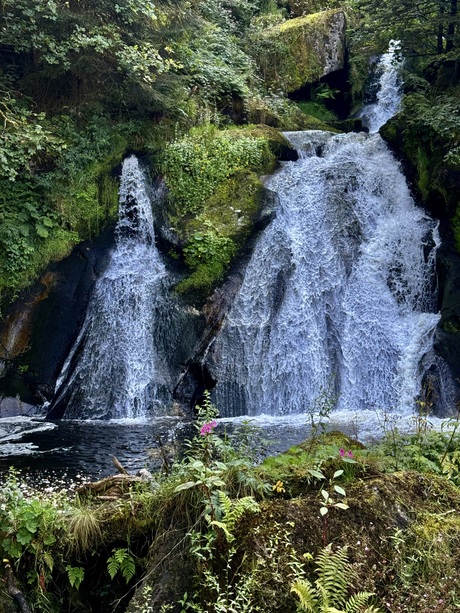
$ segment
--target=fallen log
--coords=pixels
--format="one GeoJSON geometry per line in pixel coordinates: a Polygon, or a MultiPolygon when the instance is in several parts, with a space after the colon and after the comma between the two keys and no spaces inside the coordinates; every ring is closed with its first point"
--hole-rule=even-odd
{"type": "Polygon", "coordinates": [[[5,559],[4,558],[3,562],[5,566],[6,582],[7,586],[7,590],[9,594],[20,608],[21,613],[31,613],[31,609],[30,609],[26,600],[21,591],[17,588],[16,584],[16,580],[13,573],[9,560],[5,559]]]}
{"type": "Polygon", "coordinates": [[[85,483],[76,489],[77,494],[81,496],[95,496],[93,497],[109,496],[119,498],[134,485],[138,483],[142,483],[143,479],[140,477],[127,474],[119,474],[117,475],[110,476],[95,482],[85,483]]]}

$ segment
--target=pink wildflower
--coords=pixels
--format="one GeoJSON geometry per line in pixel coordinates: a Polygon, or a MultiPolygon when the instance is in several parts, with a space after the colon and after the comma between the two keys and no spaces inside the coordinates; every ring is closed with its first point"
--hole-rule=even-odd
{"type": "Polygon", "coordinates": [[[200,429],[200,433],[202,436],[206,436],[208,434],[212,433],[213,429],[217,426],[217,423],[214,419],[210,422],[204,423],[200,429]]]}
{"type": "Polygon", "coordinates": [[[347,454],[348,457],[351,458],[353,457],[353,455],[352,451],[348,451],[347,454]]]}
{"type": "Polygon", "coordinates": [[[344,457],[345,453],[345,451],[342,447],[339,451],[341,457],[344,457]]]}

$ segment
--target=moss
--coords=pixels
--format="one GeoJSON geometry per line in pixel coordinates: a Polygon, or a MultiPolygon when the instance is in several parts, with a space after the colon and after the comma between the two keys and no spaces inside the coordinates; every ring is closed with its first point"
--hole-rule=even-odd
{"type": "Polygon", "coordinates": [[[170,191],[169,218],[181,240],[186,263],[190,269],[190,275],[176,286],[178,293],[185,294],[195,302],[203,300],[222,278],[234,257],[243,246],[250,235],[261,208],[263,196],[263,187],[258,175],[273,171],[276,165],[275,153],[288,146],[287,142],[277,130],[261,126],[249,126],[242,128],[225,130],[193,131],[185,138],[172,144],[167,152],[163,168],[170,191]]]}
{"type": "Polygon", "coordinates": [[[192,269],[192,274],[177,285],[176,290],[182,294],[188,294],[195,301],[199,301],[206,297],[218,281],[222,279],[233,257],[243,246],[250,234],[261,207],[263,196],[263,187],[257,174],[249,172],[239,172],[220,185],[215,192],[204,204],[201,213],[187,222],[183,229],[187,237],[186,241],[185,254],[194,244],[194,238],[211,233],[215,236],[217,241],[228,241],[226,248],[216,245],[216,249],[206,248],[206,244],[200,243],[204,247],[200,259],[185,258],[192,269]]]}
{"type": "Polygon", "coordinates": [[[271,43],[271,50],[267,50],[265,57],[261,61],[262,72],[268,84],[277,86],[288,92],[295,91],[307,83],[313,83],[326,74],[342,67],[344,59],[344,38],[345,18],[342,10],[331,10],[289,20],[268,30],[266,34],[267,41],[271,43]]]}
{"type": "MultiPolygon", "coordinates": [[[[277,560],[276,570],[271,568],[260,588],[258,603],[264,611],[296,611],[294,606],[284,604],[286,593],[280,586],[290,584],[294,550],[298,562],[306,552],[315,555],[323,547],[326,525],[328,541],[334,548],[348,546],[351,570],[357,573],[354,587],[376,593],[380,602],[391,602],[389,610],[400,613],[430,613],[435,610],[454,612],[455,577],[460,569],[458,549],[460,530],[460,520],[457,512],[460,502],[460,491],[443,479],[411,472],[401,472],[354,482],[346,486],[348,510],[331,508],[325,519],[320,516],[319,509],[322,504],[318,483],[316,490],[292,500],[275,500],[262,504],[260,514],[246,517],[239,526],[238,540],[242,548],[243,570],[250,575],[262,564],[267,568],[272,558],[277,560]],[[435,600],[445,597],[445,608],[435,609],[435,600]],[[443,533],[444,519],[447,527],[443,533]]],[[[307,566],[306,571],[314,580],[313,568],[307,566]]]]}
{"type": "Polygon", "coordinates": [[[326,108],[325,105],[320,103],[311,101],[305,102],[299,102],[298,105],[304,114],[311,117],[312,119],[316,119],[323,123],[325,123],[337,120],[337,116],[331,111],[326,108]]]}

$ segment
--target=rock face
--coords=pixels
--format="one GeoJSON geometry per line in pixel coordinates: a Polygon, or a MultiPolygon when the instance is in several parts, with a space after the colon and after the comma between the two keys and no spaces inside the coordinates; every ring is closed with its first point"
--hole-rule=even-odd
{"type": "Polygon", "coordinates": [[[72,254],[59,263],[51,265],[34,287],[25,291],[11,307],[4,322],[0,327],[0,361],[4,366],[0,373],[0,395],[15,397],[19,395],[21,401],[35,405],[40,405],[46,400],[50,400],[58,374],[84,315],[89,295],[95,278],[105,267],[108,254],[113,239],[111,231],[107,231],[100,236],[98,240],[81,244],[75,248],[72,254]]]}
{"type": "Polygon", "coordinates": [[[287,92],[294,92],[306,84],[316,82],[321,78],[344,67],[346,18],[343,10],[330,10],[289,20],[266,31],[267,52],[260,63],[265,79],[270,85],[279,87],[287,92]]]}

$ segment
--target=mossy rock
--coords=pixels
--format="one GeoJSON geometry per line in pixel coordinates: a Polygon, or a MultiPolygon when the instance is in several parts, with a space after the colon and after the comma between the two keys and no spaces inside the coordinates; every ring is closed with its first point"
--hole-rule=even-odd
{"type": "Polygon", "coordinates": [[[276,456],[270,456],[255,471],[261,480],[270,483],[283,482],[284,497],[291,498],[307,495],[318,488],[318,480],[311,471],[318,472],[318,465],[321,464],[321,472],[327,480],[338,470],[344,470],[342,478],[349,481],[361,476],[369,476],[378,473],[379,465],[376,459],[370,465],[365,448],[361,443],[340,432],[333,431],[314,438],[308,439],[304,442],[291,448],[285,452],[276,456]]]}
{"type": "Polygon", "coordinates": [[[254,125],[218,131],[214,129],[205,134],[193,132],[182,140],[172,145],[171,154],[166,156],[164,171],[170,194],[168,213],[171,224],[175,229],[182,245],[184,259],[191,273],[177,285],[176,290],[195,303],[202,302],[221,279],[250,236],[261,211],[264,197],[264,189],[259,176],[275,171],[278,156],[295,156],[286,139],[275,128],[254,125]]]}
{"type": "MultiPolygon", "coordinates": [[[[431,613],[444,598],[442,611],[454,613],[458,595],[455,578],[460,570],[460,558],[458,545],[460,537],[460,491],[444,479],[408,471],[360,480],[346,486],[348,509],[330,508],[328,514],[322,518],[319,511],[323,503],[318,485],[316,492],[290,500],[279,499],[262,504],[260,513],[245,516],[239,526],[237,535],[242,563],[240,571],[254,577],[255,572],[260,586],[257,593],[258,605],[267,613],[277,612],[296,613],[296,603],[289,595],[293,559],[301,560],[306,553],[316,555],[326,543],[331,543],[333,549],[348,547],[350,574],[355,573],[353,588],[376,593],[378,603],[393,603],[388,610],[409,613],[431,613]]],[[[314,581],[314,564],[306,566],[314,581]]]]}
{"type": "Polygon", "coordinates": [[[260,61],[260,65],[264,78],[268,85],[280,88],[287,92],[292,92],[297,90],[307,83],[314,83],[327,74],[343,68],[345,52],[345,35],[346,21],[344,12],[340,10],[330,10],[289,20],[268,30],[265,35],[268,44],[266,54],[260,61]]]}

